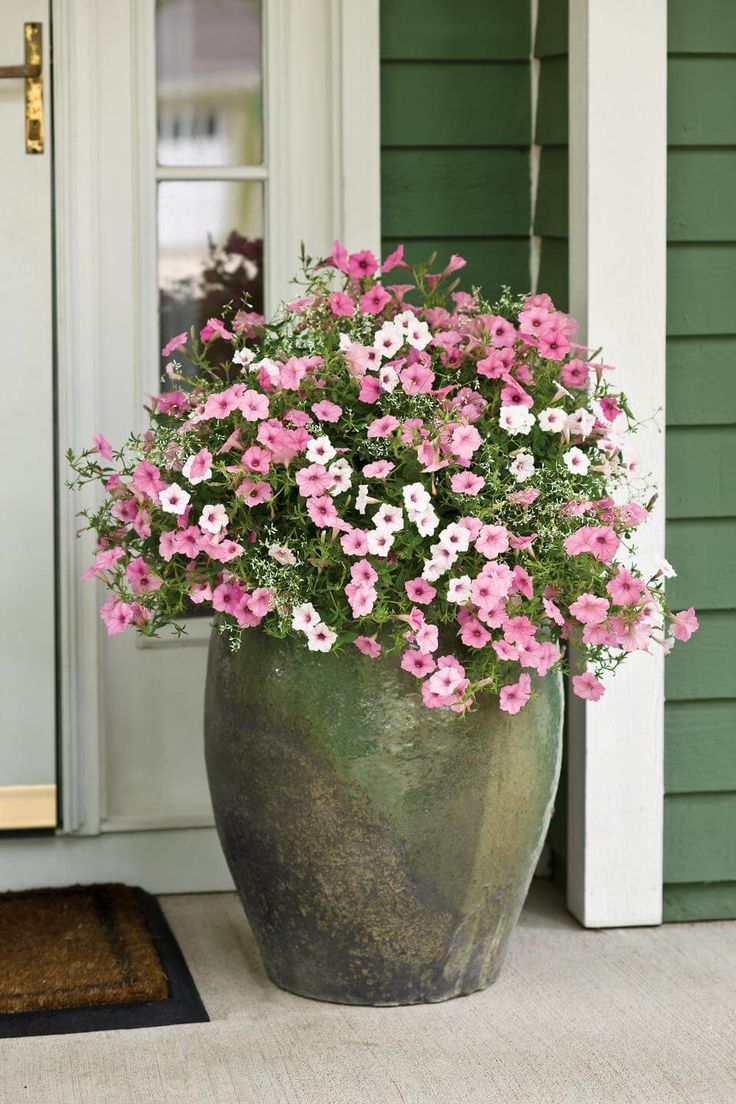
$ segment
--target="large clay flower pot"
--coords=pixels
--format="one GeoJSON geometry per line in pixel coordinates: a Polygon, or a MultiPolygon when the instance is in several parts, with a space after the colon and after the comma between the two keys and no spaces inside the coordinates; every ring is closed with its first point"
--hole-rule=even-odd
{"type": "Polygon", "coordinates": [[[349,647],[338,654],[313,654],[299,641],[278,641],[257,631],[245,632],[241,650],[232,653],[215,629],[210,645],[205,717],[207,769],[220,841],[270,977],[281,988],[312,998],[355,1004],[384,1005],[439,1001],[487,987],[498,975],[509,936],[521,910],[547,829],[559,775],[563,698],[559,674],[535,681],[536,696],[515,718],[503,713],[489,694],[468,717],[423,707],[414,678],[400,671],[396,655],[371,661],[349,647]]]}

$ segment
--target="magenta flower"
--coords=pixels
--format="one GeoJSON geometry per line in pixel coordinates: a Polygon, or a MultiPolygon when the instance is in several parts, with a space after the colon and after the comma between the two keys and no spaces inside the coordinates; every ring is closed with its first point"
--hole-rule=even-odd
{"type": "Polygon", "coordinates": [[[470,618],[463,623],[459,636],[465,646],[476,648],[482,648],[487,644],[490,639],[490,635],[478,620],[474,618],[470,618]]]}
{"type": "Polygon", "coordinates": [[[568,363],[563,366],[560,372],[560,378],[563,384],[567,387],[581,389],[587,387],[590,376],[590,368],[588,364],[578,359],[571,359],[568,363]]]}
{"type": "Polygon", "coordinates": [[[390,296],[380,285],[376,285],[361,296],[359,302],[360,311],[365,314],[377,314],[381,312],[391,300],[390,296]]]}
{"type": "Polygon", "coordinates": [[[347,262],[347,272],[352,278],[357,280],[372,275],[377,272],[379,266],[375,256],[370,250],[363,250],[350,255],[347,262]]]}

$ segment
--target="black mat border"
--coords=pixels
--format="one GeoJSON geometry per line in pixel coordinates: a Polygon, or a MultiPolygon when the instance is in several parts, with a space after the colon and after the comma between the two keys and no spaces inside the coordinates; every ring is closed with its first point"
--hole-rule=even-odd
{"type": "Polygon", "coordinates": [[[180,948],[155,897],[136,887],[135,891],[155,946],[169,983],[170,995],[167,999],[155,1001],[123,1003],[92,1007],[41,1010],[36,1012],[8,1013],[0,1014],[0,1039],[141,1028],[192,1023],[209,1022],[209,1017],[180,948]]]}

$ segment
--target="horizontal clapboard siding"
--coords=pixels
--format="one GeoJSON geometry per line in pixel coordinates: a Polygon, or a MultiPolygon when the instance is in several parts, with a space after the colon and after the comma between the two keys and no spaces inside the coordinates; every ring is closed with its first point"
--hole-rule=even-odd
{"type": "Polygon", "coordinates": [[[668,599],[675,609],[695,605],[702,628],[687,645],[676,646],[666,669],[664,871],[663,909],[666,920],[692,920],[736,916],[736,563],[736,314],[732,306],[736,284],[736,7],[727,0],[669,0],[668,160],[667,551],[679,574],[667,584],[668,599]]]}
{"type": "MultiPolygon", "coordinates": [[[[524,292],[529,286],[529,232],[531,219],[530,150],[531,139],[530,50],[530,7],[507,0],[457,0],[451,6],[442,0],[381,0],[381,186],[383,247],[387,251],[404,241],[409,262],[425,261],[435,251],[440,269],[452,253],[460,253],[469,262],[461,277],[463,286],[482,285],[490,297],[496,296],[504,283],[524,292]]],[[[403,280],[402,270],[396,270],[388,279],[403,280]]]]}
{"type": "Polygon", "coordinates": [[[568,14],[567,0],[543,0],[539,5],[534,47],[534,55],[539,65],[538,95],[535,125],[535,142],[539,148],[539,167],[533,229],[540,251],[538,290],[548,292],[559,307],[567,309],[568,301],[568,62],[567,54],[568,14]]]}

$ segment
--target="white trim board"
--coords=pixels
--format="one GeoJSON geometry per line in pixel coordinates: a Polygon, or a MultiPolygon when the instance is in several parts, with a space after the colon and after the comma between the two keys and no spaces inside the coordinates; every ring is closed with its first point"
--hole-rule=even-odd
{"type": "Polygon", "coordinates": [[[214,827],[200,827],[187,829],[109,832],[98,836],[38,836],[2,840],[0,854],[0,891],[113,881],[136,885],[155,893],[213,892],[232,890],[233,885],[214,827]]]}
{"type": "MultiPolygon", "coordinates": [[[[641,427],[629,448],[654,475],[661,492],[654,514],[641,531],[637,547],[646,560],[664,554],[664,414],[665,392],[667,0],[618,0],[570,0],[570,309],[581,325],[581,340],[604,347],[604,361],[616,365],[615,382],[627,393],[639,418],[655,415],[660,426],[641,427]]],[[[662,893],[663,745],[664,692],[662,656],[632,655],[596,705],[575,700],[569,715],[568,907],[587,928],[661,923],[662,893]]]]}

